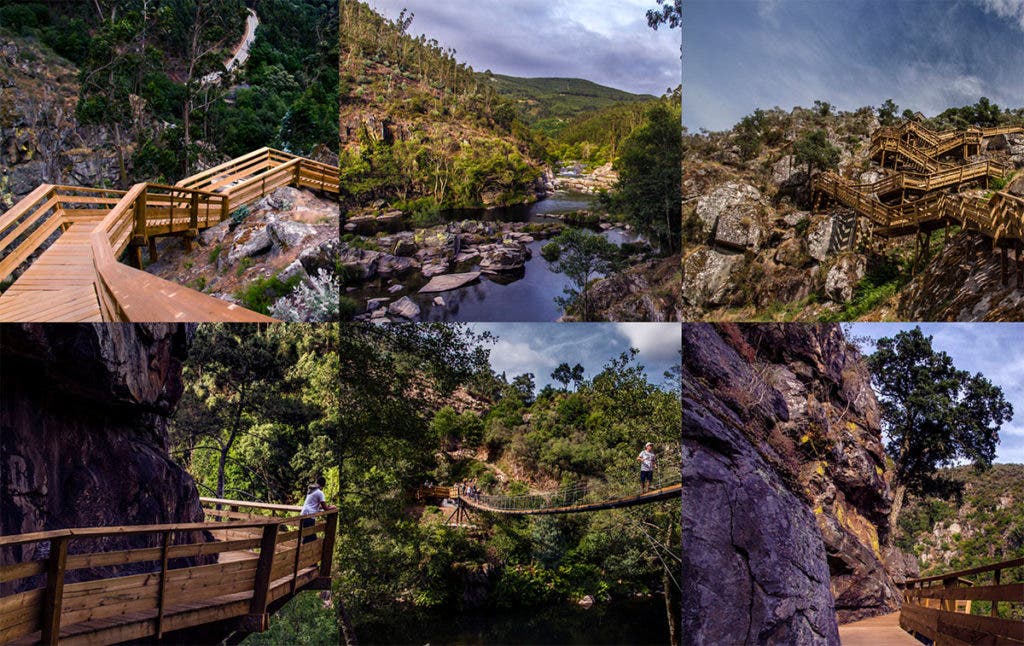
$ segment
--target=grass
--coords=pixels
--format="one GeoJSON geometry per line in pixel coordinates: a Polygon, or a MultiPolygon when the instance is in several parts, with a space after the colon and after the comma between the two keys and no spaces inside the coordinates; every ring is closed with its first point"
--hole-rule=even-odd
{"type": "Polygon", "coordinates": [[[235,277],[241,277],[243,273],[254,265],[254,259],[247,257],[241,260],[238,265],[235,271],[235,277]]]}
{"type": "Polygon", "coordinates": [[[210,252],[208,258],[210,263],[215,263],[219,257],[223,249],[221,244],[217,244],[210,252]]]}

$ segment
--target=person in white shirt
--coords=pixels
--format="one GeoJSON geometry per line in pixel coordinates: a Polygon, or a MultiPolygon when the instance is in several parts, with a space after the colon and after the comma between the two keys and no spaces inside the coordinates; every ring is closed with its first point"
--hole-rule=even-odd
{"type": "MultiPolygon", "coordinates": [[[[330,509],[325,500],[325,496],[322,489],[326,484],[325,477],[319,476],[315,484],[310,485],[304,503],[301,514],[303,516],[316,513],[330,509]]],[[[315,523],[315,518],[305,518],[301,520],[301,527],[312,527],[315,523]]],[[[303,543],[307,543],[317,539],[314,532],[303,538],[303,543]]]]}
{"type": "Polygon", "coordinates": [[[653,479],[653,472],[657,463],[657,457],[653,451],[653,444],[648,442],[638,456],[637,461],[641,463],[640,470],[641,494],[646,493],[651,487],[653,479]]]}

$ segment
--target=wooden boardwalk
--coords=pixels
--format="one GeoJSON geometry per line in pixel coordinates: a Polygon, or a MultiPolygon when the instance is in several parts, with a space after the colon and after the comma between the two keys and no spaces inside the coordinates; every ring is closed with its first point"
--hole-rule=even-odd
{"type": "Polygon", "coordinates": [[[867,234],[886,238],[916,234],[921,252],[925,251],[925,235],[934,230],[954,225],[977,231],[1002,248],[1003,282],[1007,282],[1007,248],[1016,251],[1018,282],[1024,282],[1024,199],[1003,191],[994,191],[984,198],[947,192],[950,188],[981,181],[987,189],[990,180],[1005,177],[1011,169],[992,161],[984,160],[966,163],[969,154],[978,153],[984,140],[999,135],[1024,132],[1022,127],[1006,127],[935,133],[914,122],[909,122],[898,128],[881,128],[873,134],[870,156],[884,168],[891,168],[893,173],[871,184],[858,184],[834,172],[825,172],[815,178],[812,184],[816,211],[825,201],[836,202],[850,208],[869,222],[867,234]],[[960,152],[964,163],[953,163],[940,158],[960,152]]]}
{"type": "Polygon", "coordinates": [[[149,183],[137,184],[127,191],[43,184],[0,217],[0,281],[22,269],[14,283],[0,296],[0,321],[40,322],[45,321],[143,321],[166,322],[231,321],[266,322],[270,318],[141,271],[143,247],[148,247],[153,258],[157,236],[180,236],[188,247],[197,233],[226,219],[233,211],[287,185],[339,193],[339,172],[335,167],[265,147],[185,179],[173,187],[149,183]],[[137,269],[121,264],[117,259],[126,252],[137,269]]]}
{"type": "Polygon", "coordinates": [[[328,589],[337,524],[337,510],[315,514],[312,527],[299,527],[300,507],[203,498],[209,523],[71,529],[0,537],[0,549],[9,561],[9,554],[30,554],[29,558],[0,567],[0,644],[105,644],[161,637],[179,630],[201,628],[210,635],[266,630],[270,611],[304,589],[328,589]],[[111,541],[134,545],[133,549],[98,551],[98,546],[111,541]],[[67,572],[85,569],[86,575],[73,582],[64,580],[67,572]],[[118,575],[110,566],[134,566],[133,573],[118,575]],[[48,546],[48,555],[37,559],[40,543],[48,546]]]}
{"type": "Polygon", "coordinates": [[[901,628],[899,622],[900,612],[875,617],[839,626],[839,635],[842,646],[919,646],[923,644],[901,628]]]}

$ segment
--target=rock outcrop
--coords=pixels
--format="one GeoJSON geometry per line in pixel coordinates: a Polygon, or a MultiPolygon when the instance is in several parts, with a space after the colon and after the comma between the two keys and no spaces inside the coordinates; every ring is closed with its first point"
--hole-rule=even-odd
{"type": "Polygon", "coordinates": [[[9,40],[0,35],[0,211],[5,210],[43,183],[95,186],[105,183],[116,184],[119,173],[118,154],[111,134],[105,127],[80,125],[74,115],[79,91],[76,68],[46,49],[22,40],[9,40]]]}
{"type": "Polygon", "coordinates": [[[898,552],[887,548],[891,497],[886,477],[878,407],[859,353],[846,342],[838,326],[726,325],[717,326],[694,324],[683,328],[683,387],[684,485],[683,526],[685,592],[683,633],[695,635],[693,643],[838,643],[836,620],[840,623],[892,611],[899,606],[897,583],[906,564],[898,552]]]}
{"type": "MultiPolygon", "coordinates": [[[[142,324],[99,324],[95,325],[13,325],[0,328],[0,535],[76,527],[107,526],[203,521],[203,514],[193,479],[169,458],[167,420],[183,391],[181,373],[192,330],[184,325],[142,324]]],[[[35,559],[49,547],[46,543],[33,543],[0,551],[0,564],[35,559]]],[[[102,549],[111,550],[154,546],[155,537],[143,536],[103,540],[102,549]]],[[[70,553],[98,546],[75,540],[69,546],[70,553]]],[[[70,582],[90,575],[89,569],[69,572],[70,582]]],[[[147,563],[119,568],[120,573],[139,571],[147,563]]]]}
{"type": "Polygon", "coordinates": [[[977,233],[963,232],[950,240],[940,253],[900,293],[896,311],[901,320],[1018,321],[1024,318],[1024,286],[1017,284],[1012,252],[1008,264],[1007,283],[1003,284],[1001,262],[998,250],[992,250],[991,241],[977,233]]]}

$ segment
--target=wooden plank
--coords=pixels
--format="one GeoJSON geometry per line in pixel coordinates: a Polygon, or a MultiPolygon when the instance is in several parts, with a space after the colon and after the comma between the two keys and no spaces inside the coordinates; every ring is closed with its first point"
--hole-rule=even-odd
{"type": "Polygon", "coordinates": [[[161,549],[161,572],[159,589],[157,601],[157,639],[163,638],[163,621],[165,609],[165,603],[167,583],[168,557],[168,553],[170,545],[171,532],[166,530],[163,534],[163,543],[161,549]]]}
{"type": "Polygon", "coordinates": [[[333,555],[336,539],[338,520],[338,512],[335,511],[327,516],[325,526],[324,537],[321,555],[321,561],[319,575],[321,577],[330,577],[332,568],[333,555]]]}
{"type": "Polygon", "coordinates": [[[915,589],[911,591],[914,597],[933,599],[971,600],[1002,601],[1019,601],[1024,600],[1024,583],[978,586],[971,586],[948,588],[929,588],[915,589]]]}
{"type": "Polygon", "coordinates": [[[51,553],[47,563],[47,579],[42,607],[41,621],[41,643],[55,645],[59,639],[64,586],[64,578],[67,554],[68,537],[55,538],[51,543],[51,553]]]}
{"type": "Polygon", "coordinates": [[[1018,558],[992,564],[943,574],[920,578],[907,580],[906,585],[911,586],[917,584],[954,578],[960,578],[975,574],[993,571],[998,569],[1002,570],[1024,566],[1024,558],[1018,558]]]}
{"type": "MultiPolygon", "coordinates": [[[[28,561],[21,563],[0,566],[0,583],[7,582],[40,574],[45,572],[45,561],[28,561]]],[[[3,599],[0,599],[1,604],[3,599]]]]}

